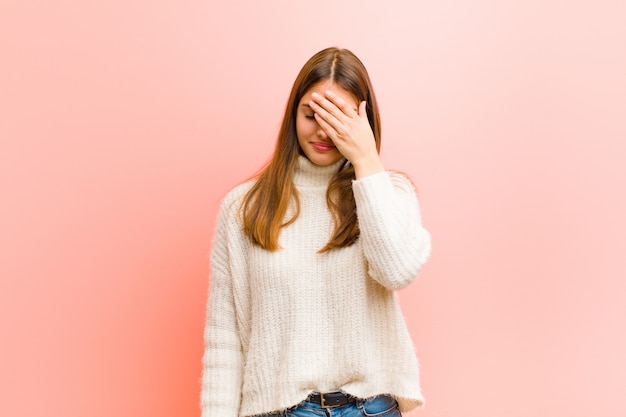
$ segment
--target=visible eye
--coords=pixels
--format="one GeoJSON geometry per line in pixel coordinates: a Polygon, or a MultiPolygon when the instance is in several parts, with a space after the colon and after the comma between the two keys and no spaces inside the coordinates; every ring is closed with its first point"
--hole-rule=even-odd
{"type": "Polygon", "coordinates": [[[305,118],[311,120],[315,120],[314,114],[310,114],[312,115],[305,115],[305,118]]]}

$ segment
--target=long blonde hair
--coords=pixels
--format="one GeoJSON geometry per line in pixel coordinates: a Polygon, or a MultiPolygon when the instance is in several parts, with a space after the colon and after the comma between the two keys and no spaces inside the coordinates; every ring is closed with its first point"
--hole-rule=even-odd
{"type": "MultiPolygon", "coordinates": [[[[330,80],[352,94],[360,102],[366,100],[367,116],[375,138],[377,151],[380,152],[381,131],[378,107],[369,76],[362,62],[351,51],[332,47],[322,50],[309,59],[300,71],[295,81],[290,94],[272,158],[269,162],[255,177],[255,183],[245,196],[241,207],[245,234],[250,238],[253,243],[269,251],[280,250],[279,237],[281,229],[293,223],[300,214],[300,202],[293,178],[298,156],[303,154],[298,143],[296,131],[296,118],[298,105],[301,99],[311,87],[321,81],[330,80]],[[289,219],[284,219],[291,200],[295,203],[294,215],[289,219]]],[[[357,240],[359,233],[355,202],[352,190],[352,182],[355,178],[354,168],[346,161],[329,183],[326,198],[328,207],[334,219],[334,230],[330,239],[320,252],[349,246],[357,240]]]]}

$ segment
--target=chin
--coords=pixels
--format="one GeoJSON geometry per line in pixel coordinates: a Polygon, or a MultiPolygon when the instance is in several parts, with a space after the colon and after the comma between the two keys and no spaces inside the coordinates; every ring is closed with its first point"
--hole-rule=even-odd
{"type": "Polygon", "coordinates": [[[339,155],[321,155],[317,154],[319,155],[314,155],[308,156],[308,159],[313,163],[320,166],[326,166],[331,165],[339,161],[342,157],[339,155]]]}

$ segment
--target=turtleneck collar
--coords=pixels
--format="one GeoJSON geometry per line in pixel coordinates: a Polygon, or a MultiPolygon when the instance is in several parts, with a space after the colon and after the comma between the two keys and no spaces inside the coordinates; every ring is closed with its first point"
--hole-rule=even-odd
{"type": "Polygon", "coordinates": [[[345,159],[341,159],[332,165],[324,166],[320,166],[313,163],[305,156],[299,155],[294,175],[294,182],[297,187],[327,187],[330,180],[338,171],[341,166],[345,163],[345,159]]]}

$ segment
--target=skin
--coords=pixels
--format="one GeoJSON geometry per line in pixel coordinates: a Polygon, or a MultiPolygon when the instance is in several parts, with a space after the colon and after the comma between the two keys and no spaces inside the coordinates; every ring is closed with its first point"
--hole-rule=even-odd
{"type": "Polygon", "coordinates": [[[329,80],[324,80],[312,86],[304,95],[299,103],[296,121],[296,128],[299,145],[309,160],[318,165],[325,166],[330,165],[345,157],[354,166],[356,179],[384,171],[383,165],[376,150],[374,136],[367,118],[365,101],[358,103],[355,97],[349,92],[329,80]]]}

